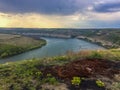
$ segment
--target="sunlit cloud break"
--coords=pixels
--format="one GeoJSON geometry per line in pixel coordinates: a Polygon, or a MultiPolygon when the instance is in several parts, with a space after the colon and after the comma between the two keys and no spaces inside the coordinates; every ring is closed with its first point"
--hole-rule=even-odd
{"type": "Polygon", "coordinates": [[[8,14],[0,13],[0,27],[22,27],[27,28],[31,27],[32,28],[37,28],[35,27],[40,28],[51,28],[56,27],[54,28],[59,28],[62,26],[60,25],[59,25],[57,21],[53,20],[49,20],[52,18],[43,15],[28,13],[30,14],[8,14]]]}

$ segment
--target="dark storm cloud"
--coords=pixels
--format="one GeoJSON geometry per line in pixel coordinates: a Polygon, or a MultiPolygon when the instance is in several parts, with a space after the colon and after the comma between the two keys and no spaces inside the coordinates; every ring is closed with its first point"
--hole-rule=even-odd
{"type": "Polygon", "coordinates": [[[120,10],[120,2],[119,1],[117,2],[109,2],[99,3],[94,5],[93,8],[94,11],[103,13],[112,12],[119,12],[120,10]]]}
{"type": "Polygon", "coordinates": [[[83,4],[81,0],[80,3],[76,3],[80,1],[78,0],[0,0],[0,11],[5,12],[21,13],[32,12],[42,13],[47,14],[70,14],[80,11],[82,11],[84,7],[84,2],[83,4]]]}

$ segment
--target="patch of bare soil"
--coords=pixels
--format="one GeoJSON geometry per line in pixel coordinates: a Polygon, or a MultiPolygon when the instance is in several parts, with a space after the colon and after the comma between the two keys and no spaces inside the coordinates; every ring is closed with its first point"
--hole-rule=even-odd
{"type": "Polygon", "coordinates": [[[85,60],[79,60],[73,61],[62,66],[50,66],[43,69],[44,74],[50,73],[54,76],[62,81],[63,81],[70,86],[70,90],[88,90],[86,89],[93,90],[105,90],[105,88],[100,88],[96,86],[95,80],[102,77],[103,81],[105,78],[110,79],[106,81],[108,82],[111,81],[114,77],[116,74],[120,74],[120,62],[109,61],[107,60],[91,59],[87,59],[85,60]],[[70,82],[73,77],[75,77],[75,76],[87,78],[88,79],[83,80],[82,84],[80,85],[82,86],[76,87],[72,86],[70,82]]]}
{"type": "Polygon", "coordinates": [[[84,77],[90,77],[105,76],[111,78],[116,74],[119,74],[120,72],[120,62],[116,62],[118,63],[111,61],[103,60],[93,59],[95,60],[90,59],[92,60],[79,60],[71,62],[62,66],[53,66],[45,69],[46,74],[47,73],[51,73],[51,74],[60,78],[66,79],[66,78],[70,79],[75,76],[84,77]]]}

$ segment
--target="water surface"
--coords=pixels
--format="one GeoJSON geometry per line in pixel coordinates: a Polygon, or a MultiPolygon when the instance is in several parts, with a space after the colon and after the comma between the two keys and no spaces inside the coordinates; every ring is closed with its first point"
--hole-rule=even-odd
{"type": "Polygon", "coordinates": [[[44,38],[47,42],[47,44],[41,48],[40,48],[27,52],[14,56],[8,58],[2,59],[0,59],[0,63],[11,62],[22,60],[34,58],[39,58],[50,57],[54,56],[63,55],[67,53],[65,52],[72,51],[77,52],[81,50],[93,50],[100,49],[104,49],[104,48],[95,44],[82,40],[74,38],[70,39],[53,38],[48,38],[44,37],[43,40],[44,38]]]}

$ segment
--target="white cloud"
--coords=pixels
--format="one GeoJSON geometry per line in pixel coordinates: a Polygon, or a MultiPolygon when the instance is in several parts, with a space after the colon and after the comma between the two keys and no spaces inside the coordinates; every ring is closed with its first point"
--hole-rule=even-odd
{"type": "Polygon", "coordinates": [[[0,13],[0,27],[16,27],[31,28],[64,28],[69,27],[74,28],[76,24],[77,23],[81,22],[82,23],[86,18],[87,17],[80,14],[69,15],[65,16],[61,15],[46,15],[34,13],[17,14],[10,14],[0,13]]]}

